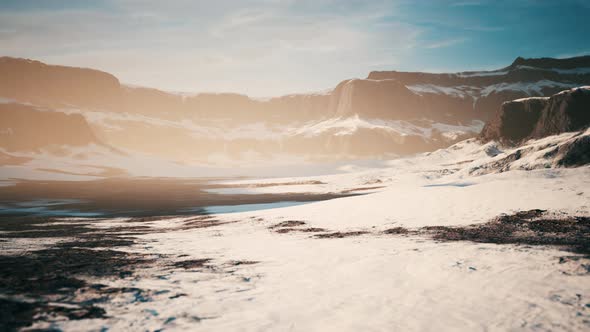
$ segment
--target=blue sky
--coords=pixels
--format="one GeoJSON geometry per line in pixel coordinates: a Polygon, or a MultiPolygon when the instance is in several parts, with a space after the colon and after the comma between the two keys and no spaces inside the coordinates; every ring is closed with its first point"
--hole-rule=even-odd
{"type": "Polygon", "coordinates": [[[500,68],[507,65],[516,57],[562,57],[590,54],[590,1],[573,0],[551,1],[537,0],[489,1],[451,0],[447,1],[369,0],[362,1],[306,0],[219,0],[212,1],[106,0],[85,1],[48,0],[0,0],[0,54],[31,58],[50,63],[97,68],[115,74],[122,82],[168,90],[189,92],[224,91],[244,93],[253,96],[269,96],[326,89],[334,86],[343,79],[366,76],[371,70],[433,71],[437,72],[500,68]]]}

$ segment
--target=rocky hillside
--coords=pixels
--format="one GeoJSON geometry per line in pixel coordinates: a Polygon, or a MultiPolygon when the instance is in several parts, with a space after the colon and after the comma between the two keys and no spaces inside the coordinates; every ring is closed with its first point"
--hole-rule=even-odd
{"type": "Polygon", "coordinates": [[[545,58],[531,59],[517,58],[510,66],[492,71],[465,72],[448,74],[439,74],[391,71],[370,73],[368,79],[383,81],[390,79],[397,80],[413,92],[423,97],[426,109],[436,112],[450,103],[454,104],[454,110],[446,110],[447,115],[459,118],[476,118],[486,120],[493,116],[503,102],[521,98],[540,96],[549,96],[563,90],[590,84],[590,56],[583,56],[574,58],[562,59],[545,58]]]}
{"type": "Polygon", "coordinates": [[[107,105],[109,101],[117,98],[121,92],[121,87],[117,78],[112,75],[97,70],[62,66],[47,65],[38,61],[5,57],[0,57],[0,96],[24,103],[31,103],[36,105],[54,107],[62,107],[68,105],[75,105],[85,107],[98,107],[107,105]]]}
{"type": "Polygon", "coordinates": [[[509,144],[517,144],[532,138],[540,138],[561,133],[582,130],[590,126],[590,85],[566,90],[549,97],[538,97],[518,99],[510,102],[505,102],[494,116],[483,129],[480,135],[481,139],[485,141],[497,140],[509,144]]]}
{"type": "MultiPolygon", "coordinates": [[[[261,100],[233,93],[182,95],[151,89],[122,85],[116,77],[98,70],[48,65],[37,61],[4,57],[0,59],[0,97],[22,104],[31,104],[42,108],[79,114],[102,141],[112,146],[182,161],[193,160],[210,161],[212,154],[222,158],[269,158],[289,154],[314,159],[332,159],[387,156],[429,151],[450,145],[465,138],[477,135],[486,120],[493,118],[503,102],[520,98],[545,97],[566,89],[590,84],[590,56],[567,59],[516,59],[510,66],[494,71],[467,72],[446,74],[416,73],[391,71],[370,73],[366,79],[345,80],[330,91],[323,93],[290,95],[261,100]]],[[[514,112],[512,123],[542,121],[553,124],[554,119],[544,117],[531,110],[540,107],[540,101],[528,101],[527,112],[514,112]]],[[[521,128],[509,129],[515,141],[528,136],[535,128],[521,128]]],[[[33,129],[34,116],[23,111],[22,116],[31,116],[29,123],[33,129]]]]}
{"type": "Polygon", "coordinates": [[[33,106],[13,103],[0,103],[0,148],[7,152],[38,152],[45,149],[60,148],[64,146],[75,147],[86,146],[92,144],[102,145],[97,138],[83,116],[79,114],[70,114],[38,109],[33,106]]]}

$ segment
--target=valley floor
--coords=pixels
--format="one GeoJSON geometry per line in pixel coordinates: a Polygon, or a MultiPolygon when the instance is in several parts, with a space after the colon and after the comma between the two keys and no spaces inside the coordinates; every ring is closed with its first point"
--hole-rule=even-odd
{"type": "Polygon", "coordinates": [[[590,167],[569,168],[543,167],[543,151],[571,139],[573,134],[566,134],[534,143],[518,159],[506,159],[515,151],[469,140],[444,150],[389,162],[388,168],[346,174],[301,178],[233,181],[225,184],[245,193],[351,193],[366,194],[277,209],[213,215],[143,218],[60,218],[25,220],[3,223],[0,246],[2,255],[4,289],[0,298],[8,313],[21,313],[17,318],[4,313],[13,328],[33,322],[32,328],[56,328],[68,331],[181,330],[250,331],[405,331],[492,330],[577,331],[590,329],[590,167]]]}

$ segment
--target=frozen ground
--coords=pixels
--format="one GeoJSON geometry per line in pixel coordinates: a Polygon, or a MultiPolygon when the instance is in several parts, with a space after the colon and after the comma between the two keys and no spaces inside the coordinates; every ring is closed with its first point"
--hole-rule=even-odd
{"type": "MultiPolygon", "coordinates": [[[[88,330],[105,331],[148,330],[281,331],[374,331],[392,330],[413,331],[483,330],[579,331],[590,329],[590,261],[587,253],[571,252],[569,247],[525,244],[501,244],[466,241],[435,240],[426,230],[438,228],[431,226],[462,226],[486,223],[502,214],[541,208],[553,219],[590,216],[590,167],[558,168],[546,151],[571,141],[575,134],[564,134],[526,144],[516,160],[509,158],[518,148],[504,148],[493,143],[482,145],[470,139],[444,150],[389,162],[386,168],[312,177],[223,182],[230,188],[244,192],[262,193],[293,192],[335,193],[350,192],[368,194],[276,209],[195,217],[136,219],[120,218],[89,221],[82,218],[58,221],[65,224],[83,222],[97,234],[113,234],[131,239],[132,245],[122,245],[112,250],[150,258],[128,274],[81,275],[88,284],[100,284],[113,290],[106,301],[89,302],[89,291],[78,290],[59,305],[97,305],[107,313],[80,320],[38,319],[33,328],[54,327],[69,331],[88,330]]],[[[56,239],[35,241],[14,236],[3,239],[1,252],[13,252],[34,243],[34,250],[56,244],[56,239]]]]}

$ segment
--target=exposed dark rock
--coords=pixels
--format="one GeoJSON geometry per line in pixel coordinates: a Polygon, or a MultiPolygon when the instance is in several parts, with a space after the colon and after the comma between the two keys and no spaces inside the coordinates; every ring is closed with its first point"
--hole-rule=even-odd
{"type": "Polygon", "coordinates": [[[469,241],[485,243],[510,244],[543,245],[560,246],[577,253],[590,255],[590,217],[566,217],[560,218],[545,216],[545,210],[531,210],[518,212],[511,215],[503,215],[487,223],[460,227],[435,226],[422,228],[422,231],[433,236],[436,240],[451,241],[469,241]]]}
{"type": "MultiPolygon", "coordinates": [[[[9,299],[0,299],[0,327],[4,331],[17,331],[21,328],[31,325],[32,321],[55,320],[60,320],[62,317],[66,319],[73,320],[100,318],[105,318],[106,314],[104,309],[92,305],[77,307],[67,307],[49,304],[43,302],[39,303],[35,302],[31,303],[9,299]]],[[[48,330],[44,329],[43,331],[59,331],[57,330],[48,330]]]]}
{"type": "Polygon", "coordinates": [[[190,260],[178,261],[173,263],[172,266],[185,269],[192,269],[205,267],[208,262],[212,260],[208,258],[205,259],[196,259],[190,260]]]}
{"type": "Polygon", "coordinates": [[[288,227],[293,227],[305,225],[306,223],[302,221],[294,220],[291,220],[287,221],[281,222],[270,227],[268,228],[272,229],[288,227]]]}
{"type": "Polygon", "coordinates": [[[545,98],[527,98],[529,99],[505,102],[496,114],[486,125],[479,136],[485,141],[497,140],[501,142],[510,144],[517,143],[532,135],[533,131],[536,127],[543,109],[547,106],[548,102],[545,98]]]}
{"type": "Polygon", "coordinates": [[[403,227],[395,227],[393,228],[388,229],[382,232],[385,234],[408,234],[410,231],[407,229],[403,227]]]}
{"type": "Polygon", "coordinates": [[[230,261],[230,265],[236,266],[241,265],[252,265],[260,263],[256,261],[240,260],[236,260],[234,261],[230,261]]]}
{"type": "Polygon", "coordinates": [[[282,234],[294,232],[310,233],[323,232],[327,231],[327,230],[323,228],[318,228],[311,227],[307,228],[281,228],[275,231],[278,233],[282,234]]]}
{"type": "MultiPolygon", "coordinates": [[[[168,290],[150,290],[133,287],[113,287],[87,281],[91,278],[123,279],[137,277],[137,272],[151,268],[158,268],[169,273],[168,269],[198,269],[209,266],[210,259],[195,259],[175,260],[186,256],[170,257],[166,255],[136,253],[113,249],[131,246],[141,241],[128,235],[170,231],[169,229],[132,226],[118,226],[111,228],[92,228],[91,223],[101,221],[91,219],[67,221],[51,218],[20,218],[0,218],[0,242],[6,242],[10,239],[27,238],[67,238],[68,242],[58,242],[53,245],[47,245],[46,249],[3,252],[0,257],[0,331],[15,331],[31,325],[35,322],[55,322],[60,321],[99,318],[108,318],[108,313],[100,305],[120,297],[130,298],[132,302],[151,302],[155,296],[168,293],[168,290]]],[[[234,267],[258,263],[253,261],[228,261],[228,265],[234,267]]],[[[130,222],[150,222],[155,218],[133,218],[130,222]]],[[[188,295],[181,293],[165,296],[169,299],[174,299],[188,295]]],[[[11,248],[5,244],[2,248],[11,248]]]]}
{"type": "Polygon", "coordinates": [[[349,232],[337,232],[321,234],[314,235],[315,238],[325,239],[328,238],[342,238],[358,236],[370,233],[366,231],[351,231],[349,232]]]}
{"type": "Polygon", "coordinates": [[[572,142],[560,147],[556,152],[558,156],[558,165],[568,167],[572,167],[590,164],[590,136],[583,136],[576,139],[572,142]]]}
{"type": "MultiPolygon", "coordinates": [[[[563,91],[548,98],[528,98],[504,103],[493,119],[486,124],[479,137],[484,142],[495,140],[505,144],[516,145],[530,139],[537,139],[567,132],[583,131],[590,126],[590,87],[581,87],[563,91]]],[[[550,151],[545,154],[546,158],[557,158],[558,165],[565,166],[579,166],[588,163],[589,159],[588,154],[590,144],[587,136],[582,136],[572,142],[550,151]]]]}
{"type": "Polygon", "coordinates": [[[544,107],[541,115],[531,135],[532,138],[539,138],[562,133],[582,130],[590,126],[590,87],[585,88],[581,88],[564,91],[553,96],[548,99],[546,107],[544,107]]]}
{"type": "MultiPolygon", "coordinates": [[[[130,276],[137,267],[150,263],[150,259],[143,256],[110,250],[82,249],[74,249],[67,246],[34,251],[21,255],[0,255],[0,293],[3,297],[0,301],[0,329],[11,330],[31,325],[35,321],[57,321],[65,319],[73,320],[106,317],[106,311],[95,304],[105,301],[109,298],[128,290],[89,284],[81,277],[87,276],[102,277],[117,277],[124,278],[130,276]],[[68,305],[50,304],[50,302],[66,303],[68,305]],[[23,296],[31,300],[21,300],[23,296]]],[[[142,290],[136,290],[137,297],[141,296],[142,290]]]]}

